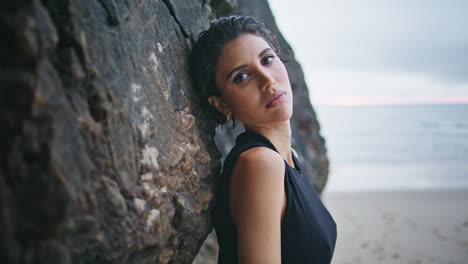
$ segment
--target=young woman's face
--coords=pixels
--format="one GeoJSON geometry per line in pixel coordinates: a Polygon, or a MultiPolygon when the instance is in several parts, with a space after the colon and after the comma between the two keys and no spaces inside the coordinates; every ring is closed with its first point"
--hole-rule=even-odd
{"type": "Polygon", "coordinates": [[[240,122],[249,127],[262,126],[267,126],[272,124],[289,120],[292,115],[292,92],[286,68],[282,62],[269,45],[263,38],[253,34],[242,34],[225,45],[218,59],[216,70],[216,83],[221,92],[221,98],[216,99],[217,103],[216,107],[225,114],[230,111],[240,122]],[[280,94],[285,94],[273,102],[274,105],[269,104],[274,96],[276,97],[280,94]]]}

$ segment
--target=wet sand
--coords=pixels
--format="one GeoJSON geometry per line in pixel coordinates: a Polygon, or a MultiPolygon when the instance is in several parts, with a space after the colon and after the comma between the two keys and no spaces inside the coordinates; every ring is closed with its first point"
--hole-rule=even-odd
{"type": "Polygon", "coordinates": [[[336,264],[355,263],[371,264],[382,263],[407,263],[411,264],[424,263],[468,263],[468,190],[400,191],[370,192],[331,192],[325,190],[322,196],[324,202],[337,223],[338,234],[336,247],[332,263],[336,264]]]}

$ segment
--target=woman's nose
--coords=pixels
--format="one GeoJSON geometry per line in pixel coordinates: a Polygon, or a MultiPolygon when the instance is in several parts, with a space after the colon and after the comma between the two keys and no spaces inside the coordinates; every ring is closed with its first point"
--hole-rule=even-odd
{"type": "Polygon", "coordinates": [[[261,84],[261,90],[264,91],[269,88],[271,88],[275,86],[276,82],[272,74],[267,71],[263,69],[260,69],[258,74],[261,80],[260,86],[261,84]]]}

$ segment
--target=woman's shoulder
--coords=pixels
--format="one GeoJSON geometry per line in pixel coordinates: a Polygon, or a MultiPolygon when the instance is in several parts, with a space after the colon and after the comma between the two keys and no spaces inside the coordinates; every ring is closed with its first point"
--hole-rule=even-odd
{"type": "Polygon", "coordinates": [[[228,174],[226,178],[227,179],[231,178],[233,174],[249,175],[264,174],[269,174],[279,171],[277,170],[284,171],[285,167],[284,161],[280,154],[262,137],[254,133],[248,133],[247,131],[238,135],[236,139],[236,143],[227,156],[223,164],[223,172],[228,174]]]}
{"type": "Polygon", "coordinates": [[[230,185],[230,202],[231,214],[236,223],[239,219],[235,216],[255,215],[258,211],[268,212],[281,218],[281,211],[284,204],[283,195],[278,195],[284,191],[284,183],[285,165],[283,159],[277,152],[265,147],[255,147],[240,154],[232,173],[230,185]]]}
{"type": "Polygon", "coordinates": [[[224,164],[228,163],[231,167],[236,163],[238,159],[245,159],[252,160],[265,159],[272,158],[276,154],[280,156],[277,152],[273,150],[269,144],[262,139],[264,138],[259,138],[256,134],[250,133],[246,132],[241,133],[236,137],[235,144],[231,149],[225,159],[224,164]]]}
{"type": "Polygon", "coordinates": [[[235,178],[235,181],[248,183],[251,185],[259,184],[260,186],[264,186],[266,181],[271,181],[277,179],[276,183],[282,183],[284,171],[285,171],[285,165],[281,156],[276,152],[266,147],[255,147],[242,152],[239,156],[234,166],[232,173],[232,178],[235,178]]]}
{"type": "Polygon", "coordinates": [[[280,165],[283,160],[280,154],[273,150],[265,146],[257,146],[246,150],[239,154],[238,160],[241,160],[242,162],[253,163],[262,163],[260,164],[266,163],[274,166],[274,164],[279,163],[280,165]]]}

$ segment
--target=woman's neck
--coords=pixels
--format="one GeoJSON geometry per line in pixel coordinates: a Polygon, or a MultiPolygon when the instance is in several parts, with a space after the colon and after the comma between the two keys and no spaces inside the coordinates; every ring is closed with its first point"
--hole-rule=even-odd
{"type": "Polygon", "coordinates": [[[257,133],[262,135],[269,139],[283,158],[291,167],[295,167],[294,164],[291,151],[291,134],[290,121],[288,120],[278,124],[274,126],[267,126],[269,127],[264,126],[246,127],[246,129],[257,133]]]}

